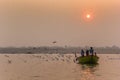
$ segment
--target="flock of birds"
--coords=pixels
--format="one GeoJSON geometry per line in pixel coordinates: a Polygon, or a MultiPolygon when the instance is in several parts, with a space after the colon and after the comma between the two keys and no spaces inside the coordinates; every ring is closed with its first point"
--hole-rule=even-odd
{"type": "MultiPolygon", "coordinates": [[[[31,60],[37,59],[42,62],[51,62],[55,61],[64,62],[70,62],[68,63],[74,62],[75,64],[75,55],[73,54],[32,54],[27,56],[30,57],[31,60]]],[[[12,55],[5,54],[4,56],[7,58],[7,63],[10,64],[13,62],[12,55]]],[[[22,60],[25,64],[26,63],[30,60],[26,60],[28,59],[26,58],[23,56],[24,57],[20,56],[20,58],[18,54],[17,59],[18,59],[22,60]]],[[[114,58],[107,56],[105,57],[109,60],[116,60],[120,59],[120,57],[118,58],[114,58]]],[[[79,55],[81,54],[76,54],[79,55]]]]}
{"type": "Polygon", "coordinates": [[[51,61],[56,61],[69,62],[73,61],[74,57],[73,55],[69,55],[61,54],[46,54],[44,55],[34,55],[32,56],[38,58],[42,61],[46,61],[48,62],[51,61]],[[54,56],[53,57],[53,55],[54,55],[54,56]]]}
{"type": "MultiPolygon", "coordinates": [[[[64,62],[74,62],[75,56],[74,58],[74,54],[68,54],[70,55],[66,54],[32,54],[27,56],[31,58],[31,60],[36,59],[40,60],[38,61],[51,62],[55,61],[64,62]]],[[[12,61],[12,56],[10,55],[4,55],[7,59],[8,57],[7,62],[9,64],[10,64],[14,61],[12,61]]],[[[17,59],[21,59],[24,63],[27,63],[28,59],[27,61],[27,57],[26,60],[24,56],[24,58],[20,57],[19,58],[19,54],[17,59]]]]}

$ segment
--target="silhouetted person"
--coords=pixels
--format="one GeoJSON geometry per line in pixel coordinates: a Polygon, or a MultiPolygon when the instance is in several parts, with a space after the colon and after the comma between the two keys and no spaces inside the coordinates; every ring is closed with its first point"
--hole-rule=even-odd
{"type": "Polygon", "coordinates": [[[82,48],[81,52],[81,56],[84,57],[84,50],[82,48]]]}
{"type": "Polygon", "coordinates": [[[93,57],[94,50],[93,47],[90,47],[90,53],[93,57]]]}
{"type": "Polygon", "coordinates": [[[86,56],[89,56],[89,50],[86,50],[86,56]]]}
{"type": "Polygon", "coordinates": [[[97,56],[96,51],[95,54],[94,52],[95,56],[97,56]]]}

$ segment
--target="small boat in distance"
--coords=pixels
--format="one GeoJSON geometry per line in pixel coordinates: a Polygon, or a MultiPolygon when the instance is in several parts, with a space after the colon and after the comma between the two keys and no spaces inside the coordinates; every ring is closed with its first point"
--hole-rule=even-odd
{"type": "Polygon", "coordinates": [[[99,58],[100,57],[96,56],[88,55],[90,56],[86,56],[82,57],[82,56],[76,58],[76,60],[77,60],[79,64],[97,64],[97,63],[99,59],[99,58]]]}

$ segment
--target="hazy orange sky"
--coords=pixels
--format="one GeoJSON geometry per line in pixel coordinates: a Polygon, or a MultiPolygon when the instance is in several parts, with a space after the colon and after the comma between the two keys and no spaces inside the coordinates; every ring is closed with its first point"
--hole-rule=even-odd
{"type": "Polygon", "coordinates": [[[87,46],[85,45],[92,46],[109,46],[116,45],[120,47],[120,40],[119,36],[120,24],[120,0],[0,0],[0,45],[1,47],[12,46],[18,46],[16,47],[23,46],[66,46],[64,45],[73,46],[87,46]],[[85,17],[83,16],[90,12],[91,13],[93,14],[90,16],[94,18],[89,21],[83,18],[85,17]],[[57,41],[57,44],[52,44],[53,41],[57,41]]]}

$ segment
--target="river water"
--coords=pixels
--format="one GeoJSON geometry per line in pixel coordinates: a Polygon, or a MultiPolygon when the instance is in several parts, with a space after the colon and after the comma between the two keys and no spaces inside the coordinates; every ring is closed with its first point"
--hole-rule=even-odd
{"type": "MultiPolygon", "coordinates": [[[[98,63],[100,64],[93,66],[82,65],[74,63],[74,55],[72,54],[0,54],[0,80],[120,80],[120,55],[118,54],[98,54],[98,55],[100,58],[98,63]]],[[[79,55],[78,53],[77,55],[79,55]]]]}

